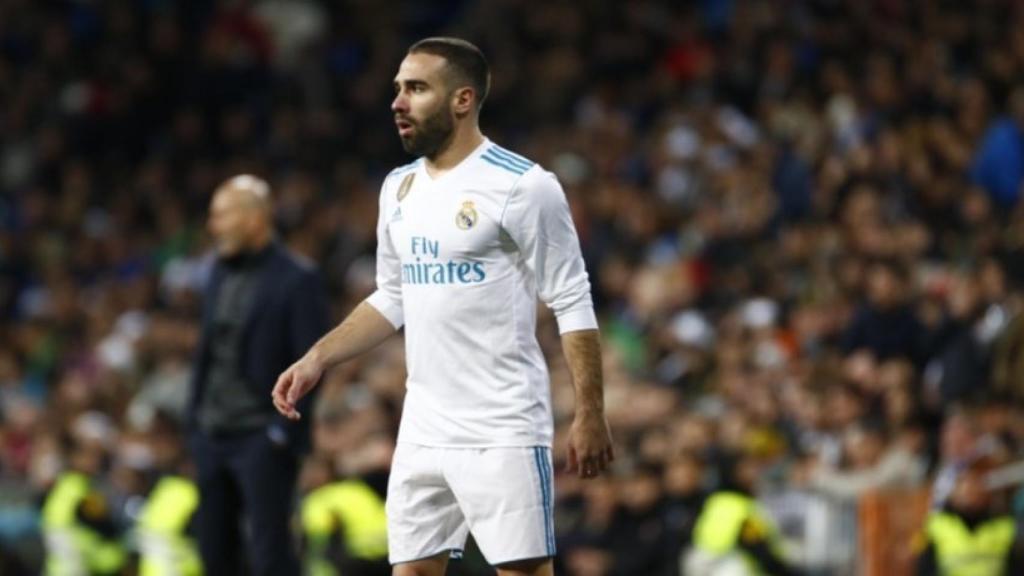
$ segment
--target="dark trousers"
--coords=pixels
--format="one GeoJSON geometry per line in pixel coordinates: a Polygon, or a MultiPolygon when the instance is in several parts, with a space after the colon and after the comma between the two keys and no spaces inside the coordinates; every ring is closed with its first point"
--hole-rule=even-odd
{"type": "Polygon", "coordinates": [[[191,449],[196,468],[200,501],[197,514],[197,536],[205,574],[216,575],[299,576],[300,569],[290,528],[292,508],[299,460],[289,448],[273,444],[265,433],[261,431],[257,433],[220,437],[196,433],[191,436],[191,449]]]}

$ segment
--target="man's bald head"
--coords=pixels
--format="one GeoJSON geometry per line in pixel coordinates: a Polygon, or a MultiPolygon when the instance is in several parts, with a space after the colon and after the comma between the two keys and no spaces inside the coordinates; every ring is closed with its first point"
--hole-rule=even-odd
{"type": "Polygon", "coordinates": [[[247,174],[242,174],[228,179],[217,188],[214,196],[223,195],[229,198],[231,202],[264,212],[269,214],[272,209],[269,184],[261,178],[247,174]]]}
{"type": "Polygon", "coordinates": [[[232,177],[220,185],[216,190],[211,201],[208,228],[215,241],[218,255],[224,258],[229,258],[245,253],[256,252],[268,244],[272,236],[272,204],[269,184],[256,176],[245,174],[232,177]]]}

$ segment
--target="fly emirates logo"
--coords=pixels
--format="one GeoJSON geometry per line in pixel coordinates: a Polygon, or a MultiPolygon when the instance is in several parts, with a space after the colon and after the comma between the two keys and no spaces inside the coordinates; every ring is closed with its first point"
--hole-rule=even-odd
{"type": "Polygon", "coordinates": [[[402,284],[426,285],[473,284],[483,282],[486,277],[485,268],[483,262],[450,260],[446,261],[438,261],[440,249],[438,241],[419,236],[410,237],[411,249],[415,262],[402,264],[402,284]]]}

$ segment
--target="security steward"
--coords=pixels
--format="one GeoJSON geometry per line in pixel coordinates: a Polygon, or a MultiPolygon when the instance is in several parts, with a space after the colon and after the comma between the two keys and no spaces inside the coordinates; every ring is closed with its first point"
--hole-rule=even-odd
{"type": "Polygon", "coordinates": [[[754,491],[760,466],[754,455],[741,455],[723,469],[721,487],[708,497],[694,526],[692,546],[683,559],[682,573],[688,576],[714,576],[727,574],[789,576],[801,573],[785,561],[781,551],[782,540],[773,523],[756,502],[754,491]]]}
{"type": "Polygon", "coordinates": [[[980,461],[962,471],[945,506],[929,514],[923,532],[914,544],[919,550],[916,575],[921,576],[1010,576],[1024,573],[1024,559],[1019,546],[1014,546],[1017,539],[1015,521],[985,484],[985,475],[993,467],[991,462],[980,461]]]}
{"type": "MultiPolygon", "coordinates": [[[[385,505],[382,495],[363,479],[354,477],[324,482],[310,491],[302,501],[301,514],[304,553],[307,573],[311,576],[342,576],[350,574],[365,576],[384,576],[392,573],[387,558],[388,554],[385,505]]],[[[324,478],[331,477],[330,465],[322,461],[310,461],[306,466],[318,468],[315,473],[324,478]]]]}
{"type": "Polygon", "coordinates": [[[44,501],[41,518],[46,551],[44,574],[48,576],[103,576],[119,574],[127,562],[127,553],[121,542],[121,534],[109,504],[109,499],[100,488],[95,480],[102,471],[105,454],[99,446],[76,441],[70,456],[70,468],[59,476],[44,501]]]}
{"type": "Polygon", "coordinates": [[[139,551],[139,576],[202,576],[203,569],[194,537],[196,512],[199,500],[198,489],[189,477],[179,475],[165,475],[156,482],[141,511],[136,528],[136,535],[139,551]]]}

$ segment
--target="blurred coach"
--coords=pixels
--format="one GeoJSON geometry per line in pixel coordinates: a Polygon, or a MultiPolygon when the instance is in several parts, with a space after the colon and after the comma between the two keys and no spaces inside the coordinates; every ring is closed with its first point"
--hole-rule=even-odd
{"type": "Polygon", "coordinates": [[[196,355],[189,408],[190,446],[196,466],[200,501],[197,520],[197,536],[206,574],[298,575],[300,570],[289,530],[293,496],[300,456],[308,447],[308,427],[303,419],[293,423],[276,414],[270,395],[277,376],[302,355],[330,327],[327,300],[319,274],[312,265],[289,252],[274,237],[269,184],[253,176],[243,175],[227,180],[215,192],[210,207],[209,230],[216,244],[217,260],[204,298],[200,346],[196,355]]]}

